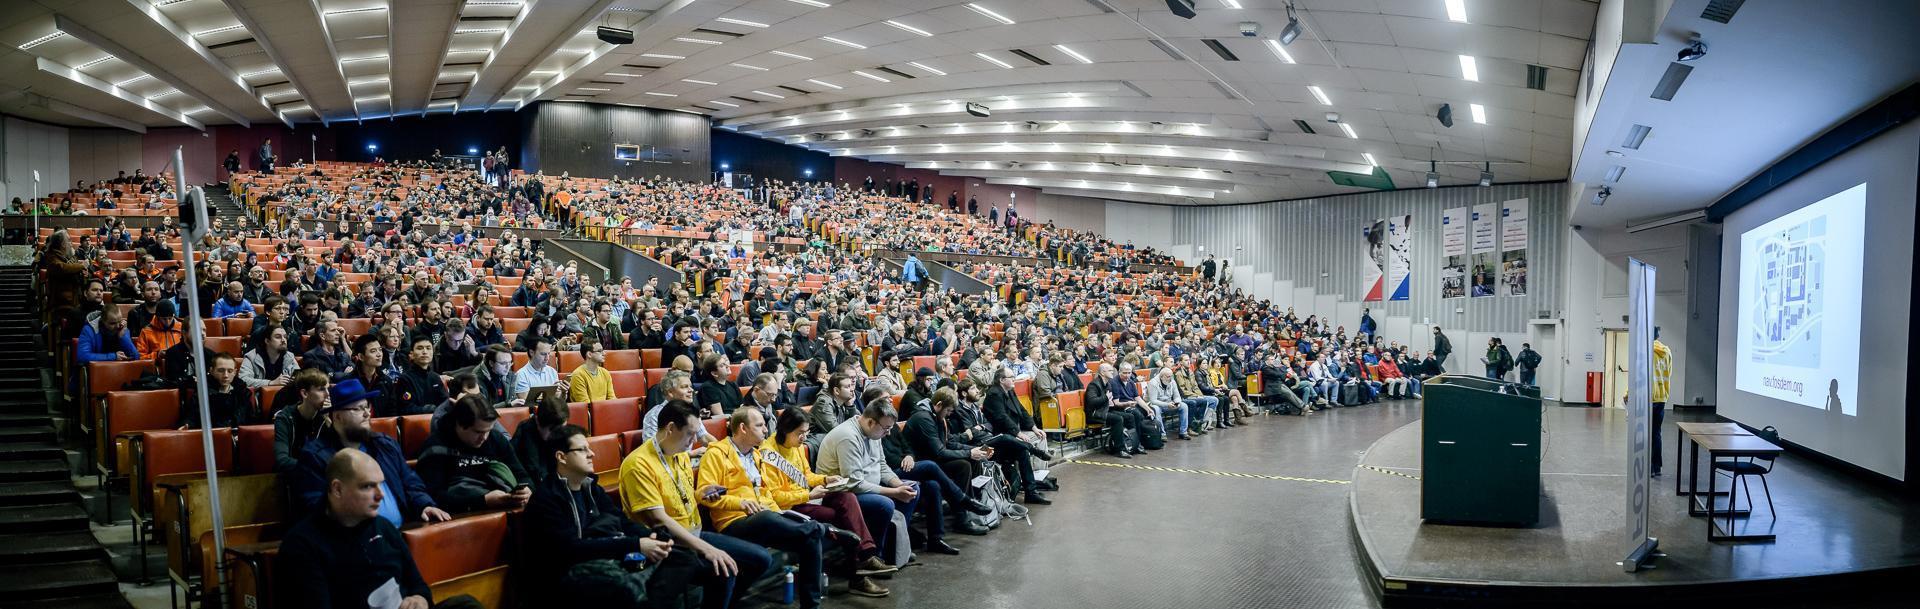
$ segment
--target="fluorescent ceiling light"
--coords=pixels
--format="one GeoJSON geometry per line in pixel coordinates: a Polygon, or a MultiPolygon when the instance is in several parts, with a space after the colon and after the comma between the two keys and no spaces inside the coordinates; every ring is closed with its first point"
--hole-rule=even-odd
{"type": "Polygon", "coordinates": [[[133,83],[141,81],[146,79],[151,78],[151,74],[143,74],[115,84],[116,87],[123,88],[133,83]]]}
{"type": "Polygon", "coordinates": [[[742,63],[732,63],[729,65],[736,67],[757,71],[768,71],[768,68],[765,68],[742,63]]]}
{"type": "Polygon", "coordinates": [[[820,2],[816,0],[790,0],[788,1],[819,8],[826,8],[832,6],[829,4],[824,2],[820,2]]]}
{"type": "Polygon", "coordinates": [[[1265,44],[1276,56],[1284,62],[1289,64],[1293,64],[1297,63],[1294,58],[1290,55],[1279,41],[1274,39],[1265,39],[1265,44]]]}
{"type": "Polygon", "coordinates": [[[371,84],[385,82],[388,78],[385,76],[371,76],[373,77],[368,77],[353,79],[348,81],[349,86],[354,86],[366,84],[371,84]]]}
{"type": "Polygon", "coordinates": [[[638,74],[624,72],[605,72],[603,76],[620,77],[625,77],[629,78],[642,76],[638,74]]]}
{"type": "Polygon", "coordinates": [[[1083,55],[1063,45],[1056,44],[1052,46],[1063,53],[1084,64],[1094,63],[1083,55]]]}
{"type": "MultiPolygon", "coordinates": [[[[197,37],[241,29],[245,26],[241,24],[236,24],[228,26],[221,27],[194,33],[193,35],[197,37]]],[[[22,46],[23,50],[29,46],[22,46]]],[[[29,43],[30,45],[35,43],[29,43]]]]}
{"type": "Polygon", "coordinates": [[[776,99],[785,99],[785,96],[781,95],[758,90],[753,90],[750,92],[757,94],[775,98],[776,99]]]}
{"type": "Polygon", "coordinates": [[[910,65],[938,76],[944,76],[948,73],[928,66],[918,62],[908,62],[910,65]]]}
{"type": "Polygon", "coordinates": [[[888,20],[883,22],[898,29],[926,37],[931,37],[933,34],[924,30],[917,28],[892,20],[888,20]]]}
{"type": "Polygon", "coordinates": [[[1482,104],[1470,104],[1470,110],[1473,122],[1483,124],[1487,124],[1485,108],[1482,104]]]}
{"type": "Polygon", "coordinates": [[[840,39],[828,36],[823,36],[819,39],[857,49],[866,49],[866,46],[840,39]]]}
{"type": "Polygon", "coordinates": [[[677,95],[668,93],[658,92],[651,92],[646,92],[647,96],[648,95],[663,97],[677,97],[677,95]]]}
{"type": "Polygon", "coordinates": [[[279,98],[298,95],[298,91],[293,89],[289,89],[263,95],[262,97],[269,100],[279,98]]]}
{"type": "Polygon", "coordinates": [[[78,66],[78,69],[85,69],[105,62],[113,58],[113,56],[109,55],[82,64],[78,66]]]}
{"type": "Polygon", "coordinates": [[[862,71],[856,70],[853,73],[860,76],[884,83],[891,83],[889,79],[862,71]]]}
{"type": "Polygon", "coordinates": [[[354,103],[358,103],[376,101],[387,99],[389,95],[379,95],[375,96],[371,96],[354,98],[354,103]]]}
{"type": "Polygon", "coordinates": [[[1466,11],[1464,4],[1464,0],[1445,0],[1444,2],[1447,15],[1450,21],[1464,23],[1468,22],[1466,11]]]}
{"type": "Polygon", "coordinates": [[[768,24],[740,19],[723,17],[715,19],[717,21],[732,24],[760,28],[767,28],[771,26],[768,24]]]}
{"type": "Polygon", "coordinates": [[[150,99],[156,100],[171,96],[181,92],[176,88],[168,88],[170,89],[149,96],[150,99]]]}
{"type": "Polygon", "coordinates": [[[673,39],[678,41],[701,44],[712,45],[720,45],[724,42],[719,41],[688,37],[677,37],[673,39]]]}
{"type": "Polygon", "coordinates": [[[1013,66],[1005,62],[980,52],[975,52],[974,55],[984,60],[1002,68],[1008,69],[1012,69],[1013,66]]]}
{"type": "Polygon", "coordinates": [[[1479,77],[1476,60],[1473,56],[1465,55],[1460,55],[1459,58],[1463,80],[1479,82],[1479,77]]]}
{"type": "Polygon", "coordinates": [[[684,82],[710,86],[719,84],[715,82],[693,79],[680,79],[684,82]]]}
{"type": "Polygon", "coordinates": [[[331,16],[356,13],[383,11],[387,10],[387,6],[374,6],[372,7],[336,10],[323,13],[327,16],[331,16]]]}
{"type": "Polygon", "coordinates": [[[1241,9],[1242,5],[1236,0],[1222,0],[1222,4],[1231,9],[1241,9]]]}
{"type": "Polygon", "coordinates": [[[978,4],[971,3],[964,5],[973,11],[989,18],[1000,22],[1006,25],[1014,25],[1015,21],[999,14],[978,4]]]}
{"type": "Polygon", "coordinates": [[[1371,153],[1363,153],[1363,158],[1372,166],[1378,167],[1379,163],[1371,153]]]}
{"type": "Polygon", "coordinates": [[[605,92],[611,90],[606,88],[592,87],[579,87],[574,90],[579,91],[588,91],[605,92]]]}
{"type": "Polygon", "coordinates": [[[349,58],[344,58],[340,59],[340,63],[349,63],[379,60],[385,60],[388,56],[385,54],[378,54],[361,57],[349,58]]]}
{"type": "Polygon", "coordinates": [[[791,58],[804,61],[811,61],[813,58],[806,56],[784,51],[774,50],[776,51],[770,51],[770,53],[777,55],[791,58]]]}
{"type": "Polygon", "coordinates": [[[1324,105],[1331,105],[1331,101],[1321,88],[1318,86],[1307,86],[1310,92],[1318,102],[1324,105]]]}
{"type": "Polygon", "coordinates": [[[1349,138],[1357,139],[1357,135],[1353,128],[1347,123],[1343,122],[1339,123],[1340,127],[1349,138]]]}
{"type": "Polygon", "coordinates": [[[279,72],[281,69],[276,66],[247,73],[240,74],[241,79],[279,72]]]}
{"type": "Polygon", "coordinates": [[[725,106],[727,107],[738,108],[739,106],[738,104],[717,100],[713,100],[708,103],[725,106]]]}
{"type": "Polygon", "coordinates": [[[644,53],[639,56],[644,57],[662,59],[685,59],[685,57],[677,55],[654,53],[644,53]]]}
{"type": "Polygon", "coordinates": [[[808,82],[826,87],[837,90],[845,88],[844,87],[820,80],[816,79],[807,79],[808,82]]]}
{"type": "Polygon", "coordinates": [[[500,33],[506,30],[503,28],[460,28],[455,31],[456,34],[477,34],[500,33]]]}

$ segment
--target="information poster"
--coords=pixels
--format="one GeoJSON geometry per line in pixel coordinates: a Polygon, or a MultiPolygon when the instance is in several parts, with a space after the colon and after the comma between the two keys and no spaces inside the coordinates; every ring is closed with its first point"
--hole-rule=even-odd
{"type": "Polygon", "coordinates": [[[1499,205],[1495,203],[1485,203],[1472,206],[1470,232],[1472,258],[1469,274],[1469,293],[1471,297],[1484,297],[1494,295],[1497,282],[1497,213],[1499,205]]]}
{"type": "Polygon", "coordinates": [[[1468,207],[1445,209],[1442,216],[1442,227],[1443,265],[1441,275],[1442,298],[1458,298],[1466,296],[1468,207]]]}
{"type": "Polygon", "coordinates": [[[1366,247],[1362,262],[1363,276],[1362,294],[1364,302],[1375,302],[1383,300],[1385,295],[1385,273],[1390,255],[1388,251],[1389,230],[1385,219],[1376,219],[1363,228],[1362,232],[1366,247]]]}
{"type": "Polygon", "coordinates": [[[1410,289],[1411,215],[1388,217],[1388,248],[1387,286],[1388,300],[1401,301],[1410,299],[1410,289]]]}
{"type": "Polygon", "coordinates": [[[1517,199],[1504,202],[1501,207],[1501,222],[1500,295],[1518,296],[1527,294],[1528,270],[1527,251],[1529,243],[1528,199],[1517,199]]]}

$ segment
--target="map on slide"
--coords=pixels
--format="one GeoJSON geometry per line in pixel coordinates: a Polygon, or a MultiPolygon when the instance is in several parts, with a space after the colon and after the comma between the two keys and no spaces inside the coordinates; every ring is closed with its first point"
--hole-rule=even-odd
{"type": "Polygon", "coordinates": [[[1749,304],[1747,332],[1752,342],[1752,362],[1805,368],[1819,368],[1820,362],[1827,244],[1827,216],[1820,215],[1776,233],[1765,235],[1758,245],[1759,263],[1752,266],[1758,276],[1746,278],[1756,286],[1756,297],[1749,304]]]}

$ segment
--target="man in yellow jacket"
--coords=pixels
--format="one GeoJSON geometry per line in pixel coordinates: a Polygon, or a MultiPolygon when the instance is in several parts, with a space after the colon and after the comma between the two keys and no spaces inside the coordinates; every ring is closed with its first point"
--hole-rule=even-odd
{"type": "Polygon", "coordinates": [[[831,528],[796,512],[781,510],[767,486],[765,476],[771,466],[756,449],[768,436],[766,418],[758,407],[736,408],[728,421],[728,438],[709,446],[700,463],[696,486],[703,488],[713,485],[726,488],[724,493],[701,496],[699,503],[707,508],[716,530],[725,535],[787,552],[796,559],[798,570],[794,574],[795,600],[802,609],[813,609],[820,605],[824,594],[822,558],[831,533],[831,528]]]}
{"type": "Polygon", "coordinates": [[[1656,477],[1661,475],[1662,459],[1661,428],[1663,424],[1665,407],[1668,397],[1672,372],[1672,355],[1670,349],[1659,340],[1660,330],[1656,326],[1652,346],[1652,360],[1649,381],[1650,387],[1649,394],[1650,400],[1651,428],[1650,433],[1652,457],[1651,462],[1651,474],[1656,477]]]}

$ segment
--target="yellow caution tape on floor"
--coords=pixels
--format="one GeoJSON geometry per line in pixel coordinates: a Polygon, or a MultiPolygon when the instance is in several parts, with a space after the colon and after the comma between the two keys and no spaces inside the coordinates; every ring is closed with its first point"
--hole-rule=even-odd
{"type": "Polygon", "coordinates": [[[1366,465],[1359,465],[1360,468],[1385,474],[1416,480],[1421,480],[1419,476],[1408,474],[1374,466],[1366,465]]]}
{"type": "Polygon", "coordinates": [[[1288,476],[1244,473],[1194,469],[1173,468],[1101,461],[1069,459],[1064,462],[1147,471],[1195,474],[1225,477],[1332,484],[1351,484],[1350,480],[1335,480],[1288,476]]]}

